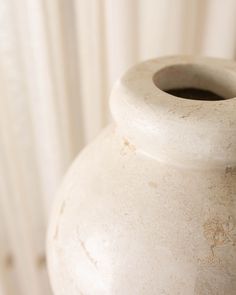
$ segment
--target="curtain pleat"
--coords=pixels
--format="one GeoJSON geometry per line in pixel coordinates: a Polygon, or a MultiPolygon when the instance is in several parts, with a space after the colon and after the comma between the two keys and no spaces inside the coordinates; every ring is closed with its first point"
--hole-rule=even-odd
{"type": "Polygon", "coordinates": [[[217,0],[207,0],[205,4],[206,16],[206,21],[205,28],[203,34],[203,38],[202,49],[201,53],[208,56],[225,57],[230,59],[234,59],[235,55],[236,28],[236,1],[232,0],[223,1],[217,0]]]}
{"type": "Polygon", "coordinates": [[[0,182],[0,295],[51,295],[46,268],[45,241],[47,227],[52,203],[63,176],[77,153],[98,134],[103,127],[111,121],[108,103],[112,86],[125,70],[140,61],[164,55],[191,54],[231,58],[235,58],[236,30],[236,0],[230,0],[49,0],[0,0],[0,182]]]}

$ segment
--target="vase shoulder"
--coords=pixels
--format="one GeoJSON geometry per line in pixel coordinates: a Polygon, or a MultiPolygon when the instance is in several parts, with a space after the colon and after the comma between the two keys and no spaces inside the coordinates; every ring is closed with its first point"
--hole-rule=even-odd
{"type": "Polygon", "coordinates": [[[195,290],[201,290],[206,282],[217,293],[226,290],[222,282],[227,282],[228,288],[235,289],[233,278],[236,272],[235,238],[236,232],[235,223],[236,209],[235,205],[236,175],[233,171],[212,170],[208,171],[164,164],[146,155],[121,134],[113,124],[108,128],[90,145],[82,153],[72,167],[62,187],[59,200],[55,207],[49,234],[49,252],[55,254],[50,256],[49,264],[56,280],[52,280],[57,289],[62,289],[61,283],[71,295],[75,288],[86,294],[130,294],[131,288],[133,295],[140,294],[140,290],[145,290],[145,295],[156,294],[163,290],[174,295],[177,288],[184,295],[205,295],[195,290]],[[216,285],[215,276],[220,280],[216,285]],[[212,267],[215,274],[212,278],[212,267]]]}

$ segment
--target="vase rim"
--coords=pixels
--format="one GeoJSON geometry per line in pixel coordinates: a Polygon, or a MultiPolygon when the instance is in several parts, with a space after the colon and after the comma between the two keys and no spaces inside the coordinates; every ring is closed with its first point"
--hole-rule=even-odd
{"type": "Polygon", "coordinates": [[[231,60],[216,58],[193,56],[167,56],[146,61],[136,65],[127,71],[116,84],[111,95],[111,111],[115,121],[123,134],[136,144],[138,148],[151,156],[161,160],[183,165],[207,166],[231,166],[236,164],[236,63],[231,60]],[[219,96],[219,100],[191,99],[174,96],[166,92],[167,89],[194,88],[214,92],[219,96]]]}

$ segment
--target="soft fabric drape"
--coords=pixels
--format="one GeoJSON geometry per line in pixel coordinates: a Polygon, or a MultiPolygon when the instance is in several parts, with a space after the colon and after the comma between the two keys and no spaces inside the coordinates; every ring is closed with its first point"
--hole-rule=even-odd
{"type": "Polygon", "coordinates": [[[46,271],[45,244],[45,236],[50,210],[56,191],[67,168],[79,150],[96,136],[101,129],[110,119],[108,100],[112,85],[126,68],[139,61],[157,56],[177,54],[195,54],[230,58],[235,59],[236,31],[236,0],[49,0],[0,0],[0,295],[44,295],[51,294],[46,271]]]}

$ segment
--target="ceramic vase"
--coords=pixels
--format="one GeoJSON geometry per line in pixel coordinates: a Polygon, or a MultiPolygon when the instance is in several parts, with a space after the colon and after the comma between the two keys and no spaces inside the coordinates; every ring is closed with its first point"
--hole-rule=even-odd
{"type": "Polygon", "coordinates": [[[177,56],[154,59],[141,63],[128,70],[116,84],[111,95],[111,110],[114,121],[89,145],[80,154],[71,167],[62,185],[53,209],[48,236],[48,263],[54,295],[217,295],[236,295],[236,97],[236,64],[230,60],[184,56],[177,56]]]}

